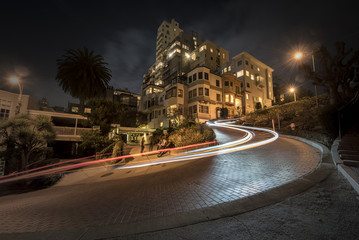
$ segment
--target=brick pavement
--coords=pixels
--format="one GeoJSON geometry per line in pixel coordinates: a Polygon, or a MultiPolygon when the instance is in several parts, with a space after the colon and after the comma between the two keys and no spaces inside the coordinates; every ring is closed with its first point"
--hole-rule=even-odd
{"type": "MultiPolygon", "coordinates": [[[[112,179],[108,181],[94,181],[90,183],[55,187],[25,194],[4,196],[0,198],[0,233],[29,232],[65,229],[73,229],[94,226],[103,226],[111,224],[119,224],[132,223],[159,217],[174,215],[217,205],[239,199],[249,197],[261,192],[283,185],[311,172],[316,168],[320,160],[320,152],[310,146],[292,139],[279,138],[276,142],[257,148],[196,160],[185,164],[181,163],[165,164],[148,167],[146,174],[130,175],[136,170],[112,170],[110,175],[102,174],[92,178],[112,179]],[[133,177],[123,177],[127,174],[133,177]]],[[[228,138],[228,134],[234,134],[229,131],[221,131],[217,129],[217,140],[228,138]]],[[[257,134],[256,138],[265,138],[265,135],[257,134]]]]}

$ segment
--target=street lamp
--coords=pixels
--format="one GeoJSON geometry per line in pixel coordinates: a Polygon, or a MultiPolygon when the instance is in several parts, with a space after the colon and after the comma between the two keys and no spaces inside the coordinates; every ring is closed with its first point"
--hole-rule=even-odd
{"type": "MultiPolygon", "coordinates": [[[[316,107],[318,110],[319,106],[318,99],[317,86],[318,85],[314,84],[315,92],[316,107]]],[[[315,63],[314,54],[315,53],[311,52],[312,61],[312,65],[313,73],[315,73],[316,72],[315,67],[315,63]]],[[[303,57],[303,53],[301,52],[296,52],[294,56],[294,58],[299,60],[300,59],[303,57]]]]}
{"type": "Polygon", "coordinates": [[[22,104],[22,100],[23,86],[22,87],[21,82],[19,78],[17,77],[10,77],[10,81],[15,84],[17,83],[19,88],[19,91],[18,104],[17,104],[15,113],[16,115],[20,113],[20,109],[22,104]]]}
{"type": "Polygon", "coordinates": [[[296,103],[296,96],[295,89],[294,88],[290,88],[290,92],[293,92],[294,94],[294,100],[296,103]]]}

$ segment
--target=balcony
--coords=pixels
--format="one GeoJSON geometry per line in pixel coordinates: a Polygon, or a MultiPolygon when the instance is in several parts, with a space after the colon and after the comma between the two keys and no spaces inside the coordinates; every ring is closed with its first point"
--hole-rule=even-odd
{"type": "Polygon", "coordinates": [[[56,135],[56,140],[59,141],[81,141],[81,134],[85,132],[91,131],[94,129],[90,128],[83,128],[69,127],[57,126],[53,126],[53,129],[56,135]]]}

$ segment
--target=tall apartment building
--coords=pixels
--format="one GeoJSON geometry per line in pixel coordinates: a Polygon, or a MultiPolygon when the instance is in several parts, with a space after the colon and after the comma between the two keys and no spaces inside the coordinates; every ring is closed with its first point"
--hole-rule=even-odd
{"type": "Polygon", "coordinates": [[[240,80],[241,84],[242,94],[242,114],[250,113],[256,110],[256,106],[259,102],[262,108],[264,108],[272,106],[273,94],[273,84],[272,73],[274,70],[251,55],[247,52],[243,52],[233,57],[230,62],[222,66],[222,74],[230,73],[236,76],[236,78],[240,80]]]}
{"type": "MultiPolygon", "coordinates": [[[[209,41],[202,42],[201,37],[194,33],[188,34],[178,27],[180,26],[173,18],[171,23],[164,21],[158,29],[156,48],[156,61],[149,69],[148,73],[144,75],[141,94],[141,101],[140,110],[148,114],[149,126],[153,128],[169,126],[171,120],[179,116],[185,117],[189,114],[188,103],[188,79],[187,74],[191,71],[200,66],[206,66],[208,70],[208,74],[220,71],[220,66],[229,59],[228,52],[222,48],[218,47],[213,43],[209,41]]],[[[192,103],[191,112],[195,108],[192,103]]],[[[219,75],[217,78],[221,79],[219,75]]],[[[211,119],[209,116],[207,120],[211,119]]]]}
{"type": "MultiPolygon", "coordinates": [[[[228,116],[231,117],[239,116],[250,108],[242,108],[244,93],[241,88],[242,79],[237,78],[235,68],[229,69],[235,60],[239,55],[232,59],[230,64],[228,51],[207,40],[203,42],[200,36],[194,33],[188,34],[179,28],[179,23],[172,19],[171,22],[163,21],[158,29],[156,45],[156,59],[154,64],[149,68],[148,73],[143,76],[141,96],[141,102],[139,110],[147,114],[150,128],[168,127],[170,123],[184,117],[192,117],[201,122],[220,117],[220,109],[224,107],[228,109],[228,116]]],[[[268,101],[262,97],[263,102],[268,101]]]]}

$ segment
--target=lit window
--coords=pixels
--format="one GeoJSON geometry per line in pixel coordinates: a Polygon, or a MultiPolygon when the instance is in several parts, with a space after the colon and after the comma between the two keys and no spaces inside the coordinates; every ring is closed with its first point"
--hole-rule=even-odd
{"type": "Polygon", "coordinates": [[[79,112],[79,108],[77,107],[72,107],[71,111],[75,113],[78,113],[79,112]]]}
{"type": "Polygon", "coordinates": [[[224,73],[228,72],[227,71],[227,68],[224,68],[224,73]]]}
{"type": "Polygon", "coordinates": [[[230,95],[230,102],[233,103],[234,103],[234,96],[232,95],[230,95]]]}
{"type": "Polygon", "coordinates": [[[225,54],[223,52],[222,57],[223,55],[223,59],[225,59],[225,54]]]}
{"type": "Polygon", "coordinates": [[[229,66],[228,69],[228,71],[231,71],[231,66],[229,66]]]}
{"type": "Polygon", "coordinates": [[[201,52],[202,51],[207,49],[206,46],[207,45],[202,45],[204,46],[201,46],[199,51],[201,52]]]}
{"type": "Polygon", "coordinates": [[[244,75],[244,71],[242,70],[241,70],[237,72],[237,77],[240,77],[244,75]]]}
{"type": "Polygon", "coordinates": [[[210,47],[210,52],[213,53],[213,49],[211,48],[210,47]]]}
{"type": "Polygon", "coordinates": [[[246,70],[246,76],[249,76],[249,71],[246,70]]]}
{"type": "Polygon", "coordinates": [[[192,60],[196,60],[196,56],[194,52],[191,56],[192,60]]]}
{"type": "Polygon", "coordinates": [[[11,101],[3,100],[5,99],[0,99],[0,120],[7,120],[9,118],[10,114],[11,105],[11,101]]]}
{"type": "Polygon", "coordinates": [[[249,94],[247,92],[246,94],[246,98],[248,101],[249,97],[249,94]]]}
{"type": "Polygon", "coordinates": [[[260,69],[261,68],[257,67],[257,71],[260,71],[260,69]]]}
{"type": "Polygon", "coordinates": [[[185,53],[185,56],[188,60],[190,57],[191,56],[187,53],[185,53]]]}
{"type": "Polygon", "coordinates": [[[225,96],[225,102],[229,102],[229,95],[227,93],[225,96]]]}
{"type": "Polygon", "coordinates": [[[183,90],[182,89],[178,89],[178,97],[183,97],[183,90]]]}
{"type": "Polygon", "coordinates": [[[254,80],[254,76],[255,75],[251,74],[251,80],[254,80]]]}

